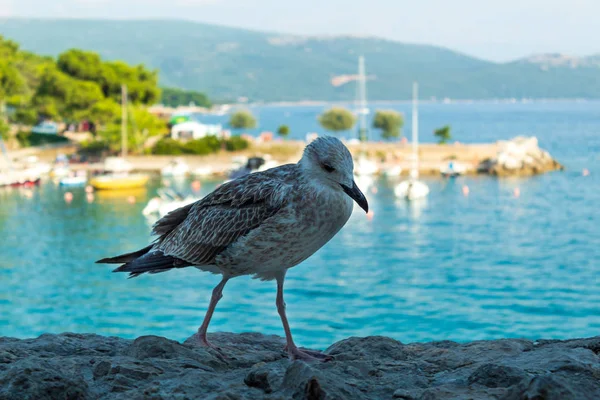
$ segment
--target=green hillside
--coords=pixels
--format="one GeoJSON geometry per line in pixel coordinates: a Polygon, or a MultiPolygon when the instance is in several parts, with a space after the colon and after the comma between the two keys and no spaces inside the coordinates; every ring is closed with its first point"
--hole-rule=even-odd
{"type": "Polygon", "coordinates": [[[23,48],[40,54],[55,55],[69,48],[79,48],[98,52],[103,58],[143,64],[159,70],[160,85],[203,91],[216,100],[232,100],[244,95],[253,101],[310,100],[349,100],[355,97],[355,85],[351,83],[335,87],[330,82],[336,76],[355,73],[359,53],[366,57],[367,74],[375,76],[368,85],[369,99],[386,100],[409,99],[412,80],[419,80],[422,97],[478,99],[516,97],[549,98],[600,98],[600,69],[597,63],[582,63],[578,65],[542,65],[537,62],[523,61],[501,64],[480,60],[440,47],[407,44],[372,38],[342,37],[305,37],[252,31],[181,21],[32,20],[28,19],[0,19],[0,34],[19,42],[23,48]]]}

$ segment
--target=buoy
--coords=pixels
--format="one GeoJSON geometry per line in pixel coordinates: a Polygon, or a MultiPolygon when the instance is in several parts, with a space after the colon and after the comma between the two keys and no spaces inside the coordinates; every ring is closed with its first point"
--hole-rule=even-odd
{"type": "Polygon", "coordinates": [[[85,188],[85,192],[88,193],[92,193],[94,192],[94,188],[90,185],[87,185],[85,188]]]}
{"type": "Polygon", "coordinates": [[[520,190],[518,187],[514,189],[513,194],[514,192],[514,197],[518,198],[519,196],[520,198],[520,190]]]}
{"type": "Polygon", "coordinates": [[[200,191],[201,187],[201,182],[198,180],[194,180],[191,185],[193,191],[196,192],[200,191]]]}
{"type": "Polygon", "coordinates": [[[588,176],[590,173],[590,171],[586,168],[584,168],[582,172],[583,177],[584,176],[588,176]]]}
{"type": "Polygon", "coordinates": [[[92,203],[94,200],[94,194],[92,193],[88,193],[87,192],[86,197],[88,203],[92,203]]]}
{"type": "Polygon", "coordinates": [[[128,196],[127,200],[129,204],[135,204],[136,200],[137,199],[133,196],[128,196]]]}
{"type": "Polygon", "coordinates": [[[67,192],[64,194],[64,198],[65,202],[69,203],[72,202],[73,198],[73,194],[71,192],[67,192]]]}
{"type": "Polygon", "coordinates": [[[468,186],[466,185],[465,184],[462,188],[462,192],[464,196],[468,196],[470,191],[468,186]]]}
{"type": "Polygon", "coordinates": [[[377,194],[378,190],[376,186],[373,186],[371,189],[372,194],[377,194]]]}
{"type": "Polygon", "coordinates": [[[368,211],[366,215],[368,220],[370,221],[372,220],[374,216],[374,212],[371,210],[369,211],[368,211]]]}

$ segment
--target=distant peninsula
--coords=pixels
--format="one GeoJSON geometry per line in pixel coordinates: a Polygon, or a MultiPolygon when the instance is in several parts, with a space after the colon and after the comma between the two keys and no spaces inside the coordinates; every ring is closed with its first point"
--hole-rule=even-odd
{"type": "Polygon", "coordinates": [[[574,57],[558,54],[538,55],[506,63],[497,63],[479,59],[440,47],[402,43],[376,38],[349,36],[302,36],[253,31],[177,20],[101,20],[0,18],[0,34],[21,44],[24,49],[53,57],[73,47],[98,52],[104,59],[144,65],[159,70],[159,84],[163,87],[173,87],[204,92],[217,102],[233,102],[241,98],[254,102],[300,101],[306,100],[351,101],[356,96],[353,75],[357,73],[358,55],[365,55],[369,99],[384,101],[409,99],[412,80],[420,81],[421,99],[503,99],[600,98],[600,56],[574,57]]]}

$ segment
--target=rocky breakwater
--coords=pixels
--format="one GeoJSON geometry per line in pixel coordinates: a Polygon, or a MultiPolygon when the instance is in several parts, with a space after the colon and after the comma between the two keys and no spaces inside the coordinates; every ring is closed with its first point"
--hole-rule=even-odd
{"type": "Polygon", "coordinates": [[[600,399],[600,337],[565,341],[536,341],[512,339],[466,343],[442,342],[404,344],[386,337],[349,338],[334,344],[326,351],[335,358],[328,363],[312,364],[288,360],[283,351],[283,338],[256,334],[219,333],[211,335],[211,341],[221,347],[224,357],[215,351],[196,346],[189,341],[183,344],[160,337],[146,336],[131,340],[87,334],[66,333],[59,335],[45,334],[36,339],[0,338],[0,400],[89,399],[424,399],[536,399],[541,400],[600,399]]]}
{"type": "Polygon", "coordinates": [[[540,148],[536,137],[517,137],[508,141],[499,141],[497,156],[483,160],[478,166],[478,172],[497,176],[528,176],[540,174],[551,171],[560,170],[565,169],[562,165],[552,158],[548,152],[540,148]]]}

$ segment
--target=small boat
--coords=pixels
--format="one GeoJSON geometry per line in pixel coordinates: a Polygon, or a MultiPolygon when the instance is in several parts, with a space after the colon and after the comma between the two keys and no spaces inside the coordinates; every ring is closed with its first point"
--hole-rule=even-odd
{"type": "Polygon", "coordinates": [[[84,186],[87,182],[87,177],[84,172],[83,174],[77,174],[73,176],[69,176],[61,178],[59,181],[59,185],[62,186],[70,186],[68,187],[77,186],[84,186]]]}
{"type": "Polygon", "coordinates": [[[127,152],[127,89],[125,85],[122,85],[122,107],[121,130],[121,136],[122,140],[121,153],[120,157],[107,157],[104,164],[104,173],[90,179],[90,185],[97,190],[124,190],[144,187],[148,181],[150,176],[143,174],[131,174],[130,172],[134,167],[126,160],[127,152]]]}
{"type": "Polygon", "coordinates": [[[398,177],[401,175],[402,171],[402,167],[398,165],[397,165],[384,169],[383,173],[385,177],[390,178],[398,177]]]}
{"type": "Polygon", "coordinates": [[[467,169],[465,165],[452,161],[450,161],[446,166],[442,166],[440,169],[440,173],[445,177],[455,177],[461,175],[465,173],[467,169]]]}
{"type": "Polygon", "coordinates": [[[244,166],[233,171],[229,174],[229,179],[235,179],[249,174],[255,172],[260,171],[262,167],[266,165],[266,160],[261,157],[250,157],[244,166]]]}
{"type": "Polygon", "coordinates": [[[146,175],[140,174],[107,174],[93,177],[90,181],[90,184],[97,190],[121,190],[144,187],[150,178],[146,175]]]}
{"type": "Polygon", "coordinates": [[[361,176],[369,176],[377,174],[379,172],[379,168],[375,162],[370,160],[365,157],[360,157],[355,164],[354,171],[356,175],[361,176]]]}
{"type": "Polygon", "coordinates": [[[187,205],[200,199],[199,198],[192,196],[185,197],[178,193],[170,189],[163,188],[158,190],[158,196],[151,199],[142,211],[143,215],[148,217],[153,216],[163,217],[170,212],[187,205]]]}
{"type": "Polygon", "coordinates": [[[420,181],[416,180],[405,180],[399,184],[395,187],[394,192],[397,197],[404,198],[408,200],[414,200],[424,198],[429,194],[429,190],[428,186],[424,183],[420,181]]]}
{"type": "Polygon", "coordinates": [[[206,167],[199,167],[195,169],[191,172],[193,176],[201,177],[205,177],[210,176],[214,174],[214,171],[212,167],[204,166],[206,167]]]}
{"type": "Polygon", "coordinates": [[[164,177],[183,177],[187,175],[190,171],[189,166],[181,159],[175,159],[170,163],[166,166],[161,169],[161,175],[164,177]]]}
{"type": "Polygon", "coordinates": [[[413,148],[412,161],[412,165],[409,179],[401,182],[395,187],[394,192],[397,197],[404,198],[407,200],[415,200],[427,197],[429,193],[429,188],[425,183],[418,180],[419,175],[418,162],[419,164],[418,147],[418,110],[417,106],[418,102],[418,86],[416,82],[413,85],[413,98],[412,121],[412,141],[413,148]]]}
{"type": "Polygon", "coordinates": [[[0,171],[0,187],[30,187],[35,186],[40,184],[41,178],[37,175],[31,171],[25,170],[7,170],[3,171],[0,171]]]}

